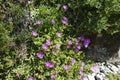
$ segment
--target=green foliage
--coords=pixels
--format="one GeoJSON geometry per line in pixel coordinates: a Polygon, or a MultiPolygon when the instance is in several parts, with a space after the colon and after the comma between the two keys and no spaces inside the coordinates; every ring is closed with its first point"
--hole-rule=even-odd
{"type": "Polygon", "coordinates": [[[79,70],[81,66],[82,66],[81,63],[83,60],[86,64],[85,68],[84,66],[83,74],[90,72],[91,63],[93,63],[87,58],[86,58],[85,54],[82,50],[86,49],[85,46],[85,42],[81,41],[77,42],[74,40],[76,39],[80,40],[80,36],[85,36],[85,39],[93,34],[104,33],[110,34],[114,34],[120,32],[120,21],[119,17],[120,13],[120,5],[118,0],[106,0],[108,1],[102,0],[80,0],[82,1],[76,0],[59,0],[61,1],[55,0],[30,0],[30,3],[24,0],[11,0],[7,1],[3,0],[0,0],[0,9],[1,14],[0,15],[0,20],[3,22],[0,22],[0,51],[1,55],[0,60],[0,68],[3,72],[4,73],[0,73],[0,77],[5,80],[17,80],[19,79],[24,80],[30,77],[31,76],[35,78],[37,80],[37,79],[46,80],[50,80],[50,76],[53,72],[57,74],[55,80],[67,80],[65,79],[74,80],[72,79],[77,80],[83,77],[79,74],[79,70]],[[44,50],[42,46],[43,46],[44,43],[45,45],[47,40],[51,40],[51,43],[48,47],[48,43],[47,45],[48,49],[44,50]],[[46,67],[45,63],[49,61],[53,63],[55,67],[51,68],[46,67]],[[37,54],[40,52],[44,53],[44,57],[43,58],[39,58],[37,54]],[[74,51],[79,43],[82,49],[77,52],[78,51],[74,51]],[[76,60],[76,64],[72,65],[71,61],[74,57],[76,60]],[[65,65],[69,65],[70,68],[67,72],[64,68],[65,65]],[[70,40],[72,41],[72,45],[68,48],[67,49],[69,39],[70,40]],[[63,5],[67,5],[69,9],[65,10],[63,9],[63,5]],[[63,18],[66,18],[67,23],[65,24],[62,23],[63,18]],[[56,44],[60,44],[60,48],[56,48],[56,44]],[[37,20],[42,22],[41,24],[37,24],[37,20]],[[51,20],[55,20],[55,23],[51,23],[51,20]],[[33,35],[33,32],[36,32],[37,36],[33,35]],[[61,36],[60,38],[57,34],[58,32],[61,36]],[[55,53],[51,52],[55,50],[55,53]],[[31,17],[33,19],[30,21],[31,17]]]}
{"type": "Polygon", "coordinates": [[[120,80],[120,76],[115,74],[109,74],[108,76],[109,80],[120,80]]]}

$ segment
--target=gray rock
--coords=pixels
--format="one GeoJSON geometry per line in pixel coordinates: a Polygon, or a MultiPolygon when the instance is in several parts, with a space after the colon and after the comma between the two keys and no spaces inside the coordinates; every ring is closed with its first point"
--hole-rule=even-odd
{"type": "Polygon", "coordinates": [[[106,76],[104,73],[99,73],[103,76],[104,79],[106,76]]]}
{"type": "Polygon", "coordinates": [[[104,80],[104,78],[102,74],[97,74],[96,77],[97,80],[104,80]]]}
{"type": "Polygon", "coordinates": [[[117,65],[118,69],[120,69],[120,65],[117,65]]]}
{"type": "Polygon", "coordinates": [[[112,72],[109,68],[105,66],[101,66],[100,68],[101,72],[106,73],[104,74],[108,75],[108,73],[112,73],[112,72]]]}
{"type": "Polygon", "coordinates": [[[118,74],[120,74],[120,65],[117,65],[118,69],[118,74]]]}
{"type": "Polygon", "coordinates": [[[88,77],[88,80],[95,80],[95,75],[97,74],[94,73],[91,75],[86,76],[88,77]]]}
{"type": "Polygon", "coordinates": [[[111,64],[109,65],[111,66],[110,68],[116,75],[119,70],[115,65],[111,64]]]}

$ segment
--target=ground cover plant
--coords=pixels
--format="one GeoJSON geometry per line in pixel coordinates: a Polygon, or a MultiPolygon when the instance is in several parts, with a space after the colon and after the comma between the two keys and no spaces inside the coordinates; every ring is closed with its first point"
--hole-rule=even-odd
{"type": "Polygon", "coordinates": [[[24,80],[28,79],[29,80],[49,80],[53,79],[58,80],[77,80],[81,79],[81,80],[85,77],[87,73],[91,72],[92,61],[88,59],[85,55],[84,50],[85,50],[91,45],[93,40],[92,38],[95,38],[97,34],[101,33],[114,34],[118,32],[119,32],[120,28],[119,20],[117,16],[119,16],[119,5],[116,0],[110,1],[99,0],[101,1],[93,0],[70,1],[68,0],[64,1],[64,0],[59,1],[55,0],[50,0],[52,1],[46,0],[17,0],[15,1],[11,0],[7,1],[5,0],[1,0],[0,3],[0,9],[1,7],[0,16],[0,55],[1,53],[0,60],[0,70],[2,71],[0,74],[1,78],[7,80],[24,80]],[[107,4],[110,3],[112,4],[107,4]]]}

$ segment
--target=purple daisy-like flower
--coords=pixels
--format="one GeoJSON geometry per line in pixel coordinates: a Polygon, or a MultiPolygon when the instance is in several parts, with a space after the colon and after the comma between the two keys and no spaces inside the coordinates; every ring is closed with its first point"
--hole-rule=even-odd
{"type": "Polygon", "coordinates": [[[63,20],[68,21],[67,17],[63,16],[63,20]]]}
{"type": "Polygon", "coordinates": [[[99,72],[99,67],[94,65],[94,66],[91,67],[92,72],[99,72]]]}
{"type": "Polygon", "coordinates": [[[64,16],[62,20],[62,23],[66,25],[68,24],[68,19],[64,16]]]}
{"type": "Polygon", "coordinates": [[[42,47],[43,50],[47,50],[48,49],[48,45],[47,44],[43,44],[42,47]]]}
{"type": "Polygon", "coordinates": [[[46,45],[51,45],[52,41],[50,40],[46,40],[46,45]]]}
{"type": "Polygon", "coordinates": [[[80,42],[78,41],[80,40],[76,38],[74,39],[76,43],[80,42]]]}
{"type": "Polygon", "coordinates": [[[50,78],[53,79],[56,77],[56,74],[54,73],[50,75],[50,78]]]}
{"type": "Polygon", "coordinates": [[[76,61],[75,57],[74,59],[73,57],[71,62],[73,66],[74,65],[76,61]]]}
{"type": "Polygon", "coordinates": [[[57,37],[62,37],[61,33],[56,33],[57,37]]]}
{"type": "Polygon", "coordinates": [[[62,23],[66,25],[68,24],[68,22],[64,20],[62,20],[62,23]]]}
{"type": "Polygon", "coordinates": [[[70,68],[69,67],[69,66],[70,65],[65,65],[64,68],[67,72],[70,68]]]}
{"type": "Polygon", "coordinates": [[[37,55],[41,60],[44,56],[45,55],[41,52],[38,52],[37,55]]]}
{"type": "Polygon", "coordinates": [[[80,50],[81,49],[81,45],[79,44],[77,44],[76,48],[80,50]]]}
{"type": "Polygon", "coordinates": [[[79,49],[77,48],[75,48],[75,52],[79,52],[79,49]]]}
{"type": "Polygon", "coordinates": [[[71,46],[72,45],[68,45],[65,47],[69,49],[71,46]]]}
{"type": "Polygon", "coordinates": [[[79,52],[80,48],[81,50],[81,45],[79,44],[78,43],[75,49],[75,52],[79,52]]]}
{"type": "Polygon", "coordinates": [[[38,20],[37,22],[36,20],[36,24],[39,25],[43,24],[43,22],[38,20]]]}
{"type": "Polygon", "coordinates": [[[88,80],[86,77],[82,77],[80,80],[88,80]]]}
{"type": "Polygon", "coordinates": [[[85,40],[84,36],[82,36],[78,39],[80,39],[80,41],[84,41],[85,40]]]}
{"type": "Polygon", "coordinates": [[[54,64],[50,62],[47,62],[45,63],[46,67],[51,68],[55,67],[54,66],[54,64]]]}
{"type": "Polygon", "coordinates": [[[28,80],[34,80],[34,78],[33,77],[29,77],[28,80]]]}
{"type": "Polygon", "coordinates": [[[81,66],[84,67],[85,66],[85,62],[81,62],[81,66]]]}
{"type": "Polygon", "coordinates": [[[54,24],[55,24],[55,20],[51,20],[51,23],[54,24]]]}
{"type": "Polygon", "coordinates": [[[68,45],[72,45],[72,40],[69,40],[68,43],[68,45]]]}
{"type": "Polygon", "coordinates": [[[91,39],[85,39],[84,42],[84,47],[87,48],[91,41],[89,40],[91,39]]]}
{"type": "Polygon", "coordinates": [[[37,35],[38,37],[38,33],[34,31],[32,31],[32,35],[36,37],[37,35]]]}
{"type": "Polygon", "coordinates": [[[63,7],[61,7],[65,10],[68,10],[68,6],[67,5],[63,5],[63,7]]]}
{"type": "Polygon", "coordinates": [[[79,71],[79,74],[83,74],[83,68],[81,67],[79,71]]]}
{"type": "Polygon", "coordinates": [[[60,44],[56,44],[56,46],[54,46],[58,49],[60,49],[60,44]]]}

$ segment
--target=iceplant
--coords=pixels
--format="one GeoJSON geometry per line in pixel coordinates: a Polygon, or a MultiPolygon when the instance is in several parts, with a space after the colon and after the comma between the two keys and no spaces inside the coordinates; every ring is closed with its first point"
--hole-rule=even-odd
{"type": "Polygon", "coordinates": [[[84,42],[84,47],[87,48],[91,41],[89,40],[91,39],[85,39],[84,42]]]}
{"type": "Polygon", "coordinates": [[[28,80],[34,80],[34,78],[33,77],[29,77],[28,80]]]}
{"type": "Polygon", "coordinates": [[[32,36],[36,37],[37,35],[38,37],[38,33],[34,31],[32,31],[32,36]]]}
{"type": "Polygon", "coordinates": [[[44,55],[42,52],[38,52],[37,55],[38,58],[42,59],[44,55]]]}
{"type": "Polygon", "coordinates": [[[68,24],[68,20],[67,17],[64,16],[61,22],[63,23],[61,24],[67,25],[68,24]]]}
{"type": "Polygon", "coordinates": [[[47,62],[45,63],[46,67],[51,68],[55,67],[53,66],[55,65],[51,62],[47,62]]]}
{"type": "Polygon", "coordinates": [[[65,65],[64,68],[67,72],[70,68],[69,65],[65,65]]]}
{"type": "Polygon", "coordinates": [[[43,22],[39,20],[37,21],[36,22],[37,25],[42,25],[43,23],[43,22]]]}
{"type": "Polygon", "coordinates": [[[51,22],[51,24],[55,24],[55,20],[52,19],[51,22]]]}
{"type": "Polygon", "coordinates": [[[68,10],[68,6],[67,5],[63,5],[62,7],[64,10],[68,10]]]}

